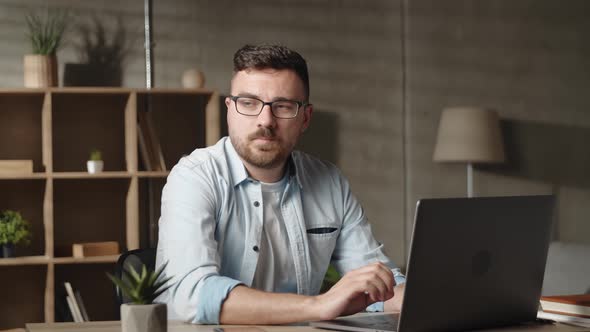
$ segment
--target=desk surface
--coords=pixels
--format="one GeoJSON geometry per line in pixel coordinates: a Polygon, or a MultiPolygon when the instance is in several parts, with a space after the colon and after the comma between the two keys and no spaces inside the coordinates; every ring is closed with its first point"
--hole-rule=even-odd
{"type": "MultiPolygon", "coordinates": [[[[168,330],[170,332],[214,332],[215,327],[222,327],[225,332],[316,332],[329,331],[306,326],[237,326],[225,325],[221,326],[188,324],[170,320],[168,330]]],[[[25,325],[28,332],[71,332],[75,331],[94,332],[121,332],[120,321],[102,321],[98,322],[71,323],[30,323],[25,325]]],[[[549,324],[545,325],[525,326],[485,330],[485,332],[521,332],[525,331],[556,332],[590,331],[589,329],[562,324],[549,324]]]]}
{"type": "MultiPolygon", "coordinates": [[[[328,330],[321,330],[306,326],[250,326],[228,325],[203,325],[189,324],[178,321],[169,321],[168,328],[168,332],[215,332],[214,329],[219,327],[223,328],[225,332],[319,332],[328,330]]],[[[28,332],[71,332],[75,331],[94,332],[120,332],[121,328],[120,321],[94,321],[96,322],[74,323],[70,322],[60,323],[31,323],[25,325],[28,332]]]]}

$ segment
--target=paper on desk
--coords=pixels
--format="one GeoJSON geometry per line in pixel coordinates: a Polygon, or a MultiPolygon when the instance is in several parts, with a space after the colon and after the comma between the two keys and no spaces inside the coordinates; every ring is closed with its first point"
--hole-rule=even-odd
{"type": "Polygon", "coordinates": [[[541,319],[545,319],[554,321],[567,324],[583,327],[590,328],[590,318],[585,318],[567,315],[546,312],[539,310],[537,316],[537,318],[541,319]]]}

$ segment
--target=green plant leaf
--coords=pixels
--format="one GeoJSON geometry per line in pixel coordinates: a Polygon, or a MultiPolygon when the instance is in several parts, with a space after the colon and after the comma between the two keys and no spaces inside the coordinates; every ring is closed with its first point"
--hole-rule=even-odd
{"type": "Polygon", "coordinates": [[[141,281],[141,277],[137,272],[134,267],[130,264],[127,264],[123,271],[128,273],[128,277],[129,276],[137,283],[139,283],[141,281]]]}
{"type": "Polygon", "coordinates": [[[31,235],[29,222],[25,220],[19,212],[10,210],[6,210],[0,213],[0,244],[29,244],[30,242],[31,235]]]}
{"type": "Polygon", "coordinates": [[[122,280],[108,273],[107,274],[108,278],[120,289],[122,293],[126,295],[127,297],[132,298],[132,290],[130,285],[126,283],[122,280]]]}
{"type": "Polygon", "coordinates": [[[174,284],[168,284],[172,277],[160,278],[167,264],[167,262],[156,271],[148,270],[146,266],[142,265],[140,274],[129,263],[122,271],[127,280],[127,283],[120,279],[107,274],[109,277],[121,290],[133,303],[140,304],[148,304],[153,303],[154,300],[165,291],[169,289],[174,284]]]}
{"type": "Polygon", "coordinates": [[[54,55],[61,45],[62,40],[69,23],[69,15],[67,11],[63,10],[49,10],[49,8],[43,16],[35,12],[30,12],[24,16],[28,30],[26,35],[31,43],[33,54],[54,55]]]}

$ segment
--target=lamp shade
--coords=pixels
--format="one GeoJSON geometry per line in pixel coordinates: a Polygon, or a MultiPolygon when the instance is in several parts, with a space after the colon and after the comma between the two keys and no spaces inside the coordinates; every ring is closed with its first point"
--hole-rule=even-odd
{"type": "Polygon", "coordinates": [[[438,162],[494,163],[499,163],[505,161],[505,156],[498,114],[495,111],[472,107],[452,107],[444,109],[441,116],[433,159],[438,162]]]}

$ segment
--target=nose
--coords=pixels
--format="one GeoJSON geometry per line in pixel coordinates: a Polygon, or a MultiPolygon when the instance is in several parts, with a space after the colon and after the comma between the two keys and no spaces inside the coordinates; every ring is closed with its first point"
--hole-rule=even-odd
{"type": "Polygon", "coordinates": [[[270,105],[264,105],[262,110],[260,114],[258,116],[258,126],[263,127],[274,127],[276,123],[276,118],[273,116],[270,105]]]}

